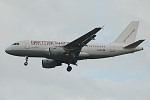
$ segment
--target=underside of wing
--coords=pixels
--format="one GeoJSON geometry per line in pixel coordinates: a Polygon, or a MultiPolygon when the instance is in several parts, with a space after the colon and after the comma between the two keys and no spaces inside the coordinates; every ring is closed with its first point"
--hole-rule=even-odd
{"type": "Polygon", "coordinates": [[[75,40],[64,46],[66,49],[71,49],[82,48],[84,46],[96,37],[96,35],[95,35],[98,31],[102,29],[101,27],[97,28],[96,28],[82,36],[75,40]]]}

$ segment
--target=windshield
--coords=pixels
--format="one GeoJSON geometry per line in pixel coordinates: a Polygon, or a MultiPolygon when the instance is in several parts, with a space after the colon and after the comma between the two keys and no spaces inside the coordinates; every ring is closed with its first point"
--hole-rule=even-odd
{"type": "Polygon", "coordinates": [[[19,45],[19,43],[14,43],[11,45],[19,45]]]}

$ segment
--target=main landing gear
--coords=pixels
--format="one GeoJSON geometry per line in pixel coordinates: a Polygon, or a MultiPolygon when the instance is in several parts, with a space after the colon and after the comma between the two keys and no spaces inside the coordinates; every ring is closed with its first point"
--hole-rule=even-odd
{"type": "Polygon", "coordinates": [[[72,69],[72,67],[68,65],[67,70],[69,73],[72,69]]]}
{"type": "Polygon", "coordinates": [[[25,56],[25,61],[24,65],[27,66],[28,64],[28,56],[25,56]]]}

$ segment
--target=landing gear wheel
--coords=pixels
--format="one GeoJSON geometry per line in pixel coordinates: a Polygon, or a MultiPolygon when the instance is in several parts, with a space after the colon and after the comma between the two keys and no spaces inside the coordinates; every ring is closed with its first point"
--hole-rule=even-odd
{"type": "Polygon", "coordinates": [[[28,62],[25,62],[24,65],[27,66],[28,64],[28,62]]]}
{"type": "Polygon", "coordinates": [[[68,65],[67,70],[69,73],[72,69],[72,67],[70,66],[69,67],[68,65]]]}
{"type": "Polygon", "coordinates": [[[26,67],[28,64],[28,56],[25,56],[25,60],[26,60],[24,64],[26,67]]]}

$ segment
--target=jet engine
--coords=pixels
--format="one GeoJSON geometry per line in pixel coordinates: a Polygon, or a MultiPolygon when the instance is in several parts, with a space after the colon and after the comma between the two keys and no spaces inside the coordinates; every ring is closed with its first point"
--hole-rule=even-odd
{"type": "Polygon", "coordinates": [[[49,54],[52,56],[59,56],[64,54],[65,52],[64,48],[62,47],[50,47],[49,50],[49,54]]]}
{"type": "Polygon", "coordinates": [[[42,67],[45,68],[55,68],[57,66],[61,66],[63,64],[60,62],[56,61],[52,59],[45,59],[43,60],[42,61],[42,67]]]}

